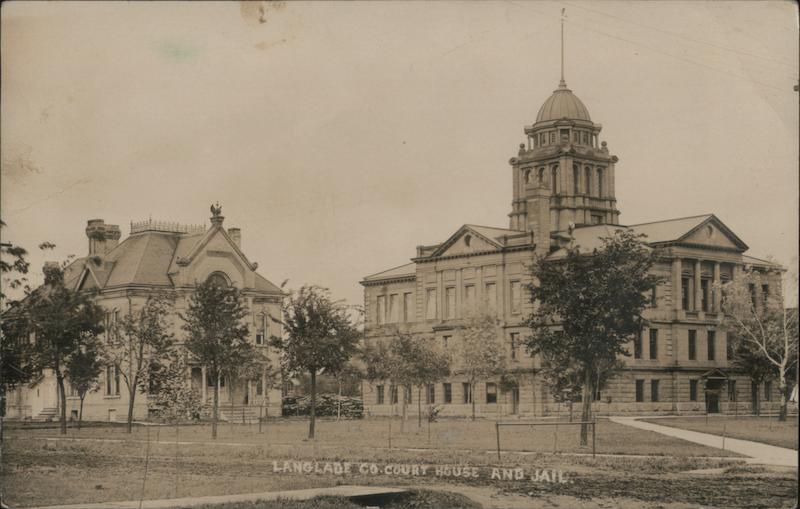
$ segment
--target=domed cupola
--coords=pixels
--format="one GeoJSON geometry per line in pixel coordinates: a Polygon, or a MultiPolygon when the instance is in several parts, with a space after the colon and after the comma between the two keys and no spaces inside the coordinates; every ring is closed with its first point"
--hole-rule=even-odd
{"type": "Polygon", "coordinates": [[[587,109],[580,99],[568,89],[566,83],[562,79],[559,86],[543,104],[539,110],[535,123],[565,119],[574,120],[581,120],[591,122],[591,118],[587,109]]]}

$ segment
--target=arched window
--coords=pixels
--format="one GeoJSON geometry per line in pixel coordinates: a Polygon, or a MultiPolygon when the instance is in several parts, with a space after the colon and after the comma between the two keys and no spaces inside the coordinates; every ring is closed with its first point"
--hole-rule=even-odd
{"type": "Polygon", "coordinates": [[[551,168],[551,187],[553,195],[558,194],[558,166],[556,165],[551,168]]]}
{"type": "Polygon", "coordinates": [[[543,185],[544,181],[545,173],[544,175],[545,170],[542,166],[538,171],[538,178],[537,176],[538,182],[536,182],[540,185],[543,185]]]}
{"type": "Polygon", "coordinates": [[[592,190],[592,171],[590,167],[586,167],[584,174],[584,194],[590,195],[592,190]]]}
{"type": "Polygon", "coordinates": [[[580,170],[579,165],[575,164],[573,167],[573,194],[577,195],[580,191],[580,170]]]}
{"type": "Polygon", "coordinates": [[[597,186],[597,196],[599,197],[603,197],[604,190],[603,187],[603,169],[599,168],[597,170],[598,185],[597,186]]]}
{"type": "Polygon", "coordinates": [[[531,183],[531,170],[529,169],[527,169],[523,175],[524,175],[526,185],[531,183]]]}
{"type": "Polygon", "coordinates": [[[537,148],[539,144],[539,140],[538,136],[533,136],[533,144],[534,148],[537,148]]]}
{"type": "Polygon", "coordinates": [[[227,287],[230,283],[228,277],[224,273],[220,272],[214,272],[209,275],[206,281],[211,284],[221,287],[227,287]]]}

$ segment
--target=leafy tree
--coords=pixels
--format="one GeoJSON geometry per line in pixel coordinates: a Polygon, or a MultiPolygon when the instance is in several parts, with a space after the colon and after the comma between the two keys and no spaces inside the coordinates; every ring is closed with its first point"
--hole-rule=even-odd
{"type": "MultiPolygon", "coordinates": [[[[451,358],[446,352],[442,352],[434,347],[432,339],[428,337],[417,337],[413,347],[411,361],[411,377],[412,383],[418,387],[418,428],[421,427],[422,412],[421,409],[422,391],[424,386],[426,391],[429,384],[434,384],[444,379],[450,375],[451,365],[451,358]]],[[[430,415],[430,405],[428,410],[430,415]]]]}
{"type": "Polygon", "coordinates": [[[249,314],[239,289],[223,285],[212,279],[196,285],[195,290],[190,298],[186,314],[181,316],[185,323],[182,327],[186,334],[185,346],[198,362],[205,366],[213,388],[212,425],[212,439],[217,437],[218,412],[219,408],[219,379],[224,373],[233,371],[253,356],[255,347],[248,341],[249,330],[243,319],[249,314]]]}
{"type": "Polygon", "coordinates": [[[172,311],[172,297],[165,293],[155,293],[149,297],[139,310],[131,310],[109,334],[108,357],[111,363],[118,367],[128,390],[127,432],[131,433],[135,399],[137,391],[148,392],[152,377],[158,376],[158,371],[163,368],[162,363],[169,355],[174,347],[174,336],[169,330],[170,326],[167,320],[172,311]]]}
{"type": "Polygon", "coordinates": [[[176,423],[181,421],[199,419],[203,404],[199,395],[190,386],[185,375],[187,368],[184,356],[172,354],[168,363],[161,363],[158,368],[154,368],[148,371],[149,376],[148,385],[148,408],[162,418],[176,423]]]}
{"type": "Polygon", "coordinates": [[[281,350],[285,369],[289,372],[307,372],[311,379],[311,402],[309,432],[309,438],[314,439],[316,415],[316,377],[323,371],[337,372],[350,359],[356,350],[361,335],[358,328],[352,321],[348,307],[341,302],[333,300],[328,290],[317,286],[303,286],[296,292],[291,292],[284,302],[282,324],[285,338],[271,337],[271,344],[281,350]]]}
{"type": "Polygon", "coordinates": [[[457,356],[456,370],[462,373],[466,378],[470,388],[470,398],[472,406],[471,420],[475,421],[475,385],[478,380],[485,379],[503,373],[506,367],[502,328],[497,317],[488,314],[471,316],[465,319],[463,326],[460,345],[457,356]]]}
{"type": "Polygon", "coordinates": [[[771,375],[778,379],[781,395],[780,420],[786,420],[787,404],[791,383],[798,359],[798,316],[797,309],[786,309],[779,289],[772,288],[765,296],[761,291],[767,283],[766,277],[756,271],[751,271],[721,286],[723,298],[722,305],[729,331],[729,337],[739,346],[736,350],[736,363],[750,373],[760,373],[763,369],[764,360],[771,365],[771,375]]]}
{"type": "MultiPolygon", "coordinates": [[[[574,243],[568,246],[565,258],[558,260],[537,259],[530,270],[536,283],[530,287],[532,301],[538,304],[538,309],[526,320],[533,333],[526,343],[530,352],[579,370],[582,376],[582,422],[591,420],[591,403],[598,376],[608,376],[609,372],[620,365],[615,362],[619,355],[629,356],[626,346],[642,326],[641,314],[648,302],[646,293],[660,280],[649,273],[656,259],[656,253],[644,244],[637,235],[626,229],[620,229],[611,237],[602,239],[602,246],[589,253],[581,251],[574,243]]],[[[587,445],[588,425],[581,425],[581,445],[587,445]]]]}
{"type": "MultiPolygon", "coordinates": [[[[360,380],[362,376],[362,372],[359,366],[351,359],[336,370],[331,372],[331,374],[335,380],[337,387],[337,421],[339,421],[341,417],[341,404],[343,393],[343,388],[346,384],[353,385],[353,382],[360,380]]],[[[363,395],[362,397],[362,404],[363,402],[363,395]]]]}
{"type": "Polygon", "coordinates": [[[63,283],[63,267],[48,264],[45,268],[45,284],[29,295],[24,306],[29,328],[33,332],[35,339],[31,359],[32,366],[37,370],[50,369],[56,377],[60,400],[60,433],[66,434],[66,403],[65,382],[66,370],[74,356],[93,350],[100,350],[98,335],[103,332],[103,310],[91,300],[91,295],[66,288],[63,283]]]}
{"type": "Polygon", "coordinates": [[[67,377],[72,388],[76,391],[80,401],[78,420],[78,428],[80,429],[82,421],[82,415],[85,398],[88,392],[96,392],[99,388],[98,379],[104,368],[103,355],[101,342],[97,341],[86,344],[69,358],[65,371],[67,377]]]}

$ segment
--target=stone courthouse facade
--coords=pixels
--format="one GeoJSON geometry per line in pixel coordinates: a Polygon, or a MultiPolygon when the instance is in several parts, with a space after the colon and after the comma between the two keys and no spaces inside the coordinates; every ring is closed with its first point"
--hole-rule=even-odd
{"type": "MultiPolygon", "coordinates": [[[[252,342],[259,348],[268,349],[267,340],[271,335],[280,336],[279,325],[267,318],[280,316],[283,291],[256,272],[257,264],[249,260],[241,250],[242,232],[239,228],[224,228],[220,208],[214,209],[210,227],[184,225],[149,220],[131,224],[130,235],[120,242],[121,232],[119,226],[107,224],[101,219],[89,220],[86,229],[88,254],[72,262],[65,270],[65,284],[74,290],[96,291],[96,301],[106,312],[106,329],[110,329],[130,311],[140,309],[153,292],[166,290],[175,294],[175,314],[168,319],[177,342],[181,343],[185,336],[178,314],[185,310],[196,283],[211,278],[223,284],[232,285],[242,290],[250,311],[247,319],[252,342]]],[[[262,405],[270,407],[270,415],[280,415],[281,393],[263,378],[252,380],[220,380],[220,409],[222,418],[252,418],[258,415],[262,405]]],[[[9,395],[6,410],[9,418],[46,420],[57,417],[59,404],[55,376],[46,371],[35,385],[21,387],[9,395]]],[[[88,420],[126,420],[128,407],[127,387],[118,367],[108,365],[100,377],[98,390],[86,395],[82,417],[88,420]]],[[[187,356],[189,367],[186,374],[188,384],[207,403],[214,393],[204,368],[187,356]]],[[[144,419],[148,414],[147,394],[138,394],[135,400],[134,419],[144,419]]],[[[80,400],[67,384],[67,416],[77,418],[80,400]]],[[[277,353],[268,351],[274,366],[278,365],[277,353]]]]}
{"type": "MultiPolygon", "coordinates": [[[[528,141],[509,162],[512,197],[509,228],[463,225],[441,244],[418,247],[410,263],[363,278],[367,341],[385,341],[397,330],[414,334],[421,340],[435,341],[441,348],[455,353],[466,316],[485,313],[495,314],[501,323],[508,369],[515,373],[516,385],[500,384],[500,376],[478,383],[472,395],[464,377],[459,375],[457,363],[450,379],[426,388],[426,402],[442,405],[442,415],[463,415],[470,412],[473,397],[479,413],[488,416],[512,414],[539,416],[555,413],[556,405],[538,373],[540,359],[531,357],[521,344],[529,331],[522,324],[534,308],[524,287],[532,281],[526,267],[537,256],[553,260],[563,257],[571,237],[582,250],[590,251],[617,229],[626,228],[643,235],[650,246],[662,248],[663,256],[653,270],[664,279],[652,292],[650,303],[644,314],[648,324],[631,343],[624,367],[595,397],[594,410],[601,413],[640,412],[749,412],[757,390],[764,408],[778,399],[777,382],[753,386],[747,378],[730,370],[726,335],[720,311],[720,296],[713,286],[739,277],[744,269],[764,271],[768,284],[755,290],[759,299],[767,292],[780,293],[780,266],[744,254],[749,247],[713,214],[623,226],[619,224],[620,213],[615,193],[615,165],[619,160],[599,138],[602,125],[592,122],[588,110],[563,81],[541,107],[534,123],[524,129],[528,141]]],[[[371,414],[389,414],[399,392],[387,382],[378,382],[365,389],[365,406],[371,414]]],[[[413,413],[417,402],[408,407],[413,413]]]]}

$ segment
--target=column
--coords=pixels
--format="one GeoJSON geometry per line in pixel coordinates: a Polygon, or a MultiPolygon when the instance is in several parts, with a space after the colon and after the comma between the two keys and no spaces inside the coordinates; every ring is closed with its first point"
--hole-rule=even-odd
{"type": "Polygon", "coordinates": [[[720,262],[714,262],[713,273],[713,299],[712,310],[715,312],[721,312],[721,290],[718,288],[721,282],[720,269],[720,262]]]}
{"type": "Polygon", "coordinates": [[[678,258],[673,258],[671,270],[672,286],[672,293],[673,307],[675,311],[681,311],[682,307],[681,302],[681,260],[678,258]]]}
{"type": "Polygon", "coordinates": [[[693,309],[696,311],[702,311],[702,297],[701,274],[701,262],[699,259],[695,261],[694,268],[694,304],[693,309]]]}
{"type": "Polygon", "coordinates": [[[201,369],[202,379],[201,388],[202,396],[202,400],[204,404],[207,400],[207,374],[206,367],[202,365],[201,369]]]}

